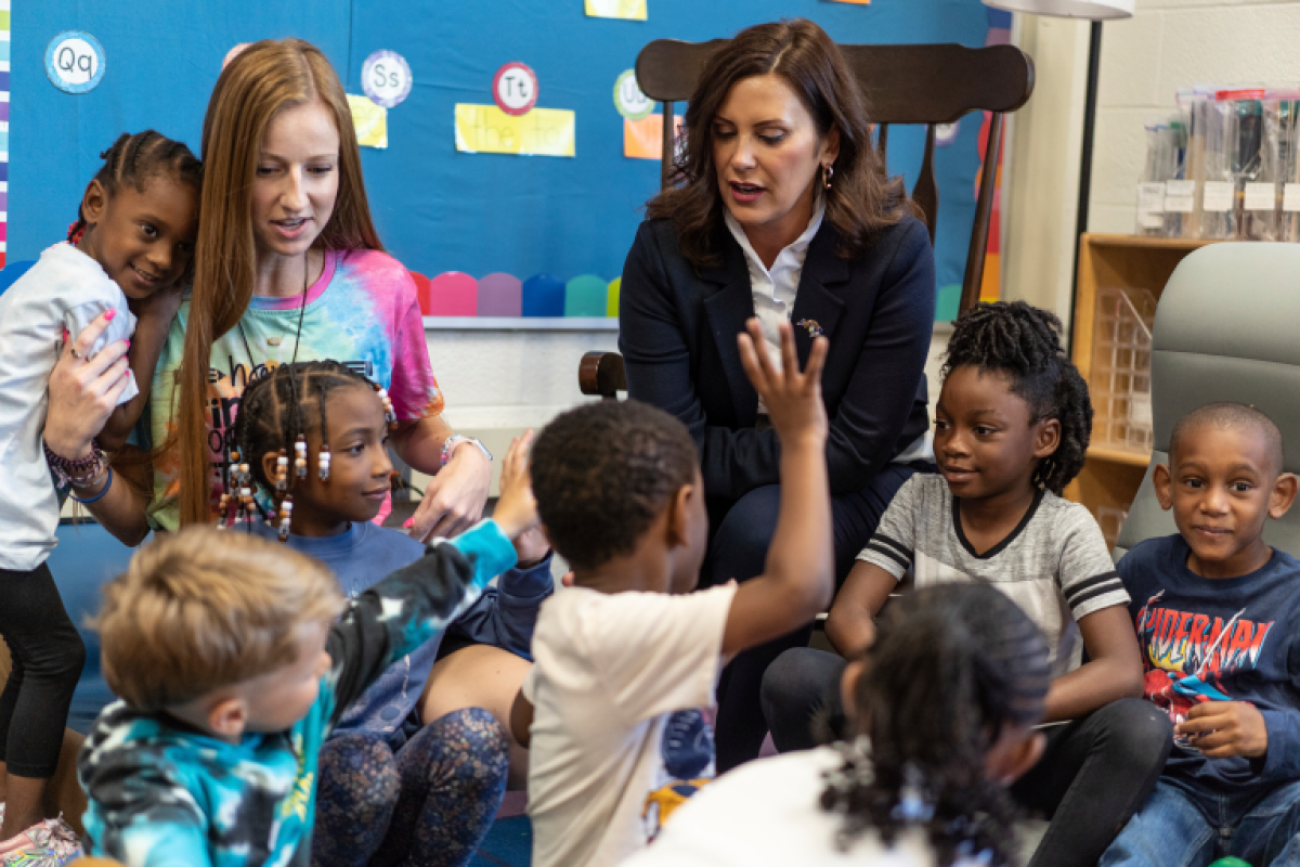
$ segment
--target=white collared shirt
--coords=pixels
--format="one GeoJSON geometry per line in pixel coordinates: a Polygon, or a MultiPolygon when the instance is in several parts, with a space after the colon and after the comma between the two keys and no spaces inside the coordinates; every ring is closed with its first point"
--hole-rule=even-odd
{"type": "MultiPolygon", "coordinates": [[[[779,338],[780,321],[791,321],[799,284],[808,249],[822,224],[825,213],[825,198],[819,194],[814,205],[814,212],[806,230],[798,238],[779,253],[770,269],[766,267],[752,246],[743,228],[728,209],[724,209],[724,220],[730,232],[743,251],[750,276],[755,315],[759,319],[771,359],[778,370],[782,367],[779,338]]],[[[932,434],[927,430],[894,459],[893,463],[906,463],[916,460],[933,460],[932,434]]],[[[765,416],[766,408],[760,397],[757,412],[765,416]]]]}
{"type": "MultiPolygon", "coordinates": [[[[815,201],[813,214],[805,231],[793,242],[780,251],[769,270],[752,246],[743,228],[727,208],[724,213],[724,219],[729,230],[743,251],[750,276],[755,315],[760,322],[769,354],[777,370],[782,368],[779,333],[779,323],[791,321],[799,283],[810,243],[821,227],[825,212],[825,199],[819,195],[815,201]]],[[[759,414],[766,414],[766,409],[760,397],[758,407],[759,414]]]]}

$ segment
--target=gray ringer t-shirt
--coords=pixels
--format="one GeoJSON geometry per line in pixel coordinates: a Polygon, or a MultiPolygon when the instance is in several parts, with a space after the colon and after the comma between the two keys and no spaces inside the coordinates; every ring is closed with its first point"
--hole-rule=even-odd
{"type": "Polygon", "coordinates": [[[1041,490],[1019,525],[1002,541],[980,556],[975,553],[963,534],[957,515],[957,503],[941,475],[917,473],[901,488],[885,512],[876,532],[856,558],[876,565],[900,579],[911,569],[917,587],[949,582],[988,582],[1017,603],[1041,629],[1052,653],[1053,677],[1059,677],[1079,666],[1083,647],[1076,621],[1097,610],[1130,602],[1096,522],[1085,507],[1041,490]]]}

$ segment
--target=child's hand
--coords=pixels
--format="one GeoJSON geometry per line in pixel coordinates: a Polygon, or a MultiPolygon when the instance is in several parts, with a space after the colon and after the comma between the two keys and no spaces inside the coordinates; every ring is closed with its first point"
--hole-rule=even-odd
{"type": "Polygon", "coordinates": [[[1258,757],[1265,755],[1268,745],[1267,729],[1261,713],[1252,703],[1236,701],[1215,701],[1193,705],[1186,717],[1186,721],[1175,726],[1175,736],[1186,736],[1194,747],[1210,759],[1235,756],[1258,757]]]}
{"type": "Polygon", "coordinates": [[[550,552],[550,544],[540,526],[535,525],[521,533],[513,540],[518,560],[518,568],[530,568],[539,564],[550,552]]]}
{"type": "Polygon", "coordinates": [[[773,426],[783,443],[790,444],[800,440],[819,447],[824,443],[827,433],[828,422],[821,391],[820,379],[828,349],[828,341],[822,336],[814,340],[805,372],[799,372],[792,328],[788,322],[779,323],[783,370],[779,372],[772,366],[759,321],[752,317],[746,324],[747,332],[737,335],[741,361],[747,375],[765,405],[773,426]]]}
{"type": "Polygon", "coordinates": [[[492,516],[505,534],[513,540],[537,522],[536,504],[531,487],[528,453],[534,434],[530,429],[523,436],[514,439],[503,461],[500,483],[500,494],[492,516]]]}

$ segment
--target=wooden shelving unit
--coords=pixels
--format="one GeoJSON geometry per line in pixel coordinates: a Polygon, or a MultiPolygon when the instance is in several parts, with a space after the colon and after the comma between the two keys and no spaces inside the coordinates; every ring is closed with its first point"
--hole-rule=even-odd
{"type": "MultiPolygon", "coordinates": [[[[1077,296],[1072,314],[1074,325],[1072,359],[1093,391],[1094,383],[1093,356],[1098,291],[1116,288],[1130,292],[1147,289],[1157,299],[1178,263],[1190,252],[1211,242],[1207,241],[1086,233],[1081,237],[1077,296]]],[[[1150,460],[1150,450],[1135,450],[1101,442],[1095,426],[1093,446],[1089,448],[1087,462],[1079,477],[1065,489],[1067,497],[1088,507],[1110,536],[1118,527],[1108,520],[1102,510],[1127,512],[1141,483],[1150,460]]]]}

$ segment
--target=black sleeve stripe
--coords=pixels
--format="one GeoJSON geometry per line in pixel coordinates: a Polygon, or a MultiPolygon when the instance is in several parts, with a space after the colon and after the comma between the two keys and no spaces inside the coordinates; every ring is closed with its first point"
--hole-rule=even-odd
{"type": "Polygon", "coordinates": [[[1072,604],[1078,595],[1095,587],[1109,584],[1113,582],[1121,582],[1117,571],[1112,570],[1076,583],[1064,591],[1066,599],[1072,604]]]}
{"type": "Polygon", "coordinates": [[[910,567],[910,558],[901,555],[894,550],[884,545],[879,544],[874,537],[866,546],[866,551],[871,551],[896,562],[901,568],[905,570],[910,567]]]}
{"type": "Polygon", "coordinates": [[[904,557],[910,560],[912,552],[909,547],[893,539],[882,533],[878,532],[873,535],[869,541],[873,543],[882,543],[892,548],[904,557]]]}
{"type": "Polygon", "coordinates": [[[1084,603],[1096,597],[1123,590],[1122,582],[1116,580],[1113,585],[1109,585],[1100,586],[1088,592],[1069,602],[1072,611],[1078,610],[1084,603]]]}

